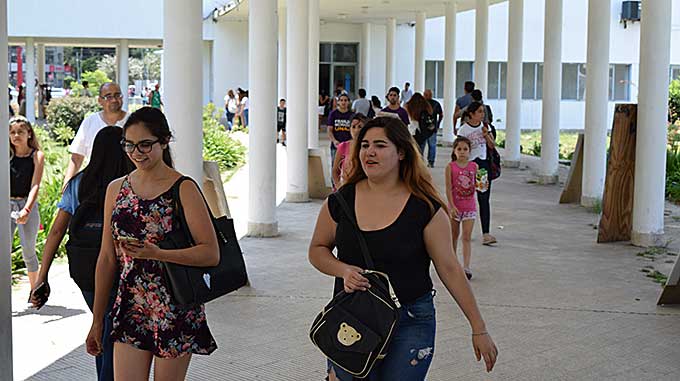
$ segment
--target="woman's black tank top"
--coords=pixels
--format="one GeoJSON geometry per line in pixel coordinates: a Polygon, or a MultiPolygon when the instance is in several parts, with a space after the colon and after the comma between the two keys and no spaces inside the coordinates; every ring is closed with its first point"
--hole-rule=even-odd
{"type": "MultiPolygon", "coordinates": [[[[426,293],[431,291],[433,286],[430,274],[431,259],[425,246],[423,231],[434,215],[425,201],[411,195],[400,215],[394,223],[381,230],[363,232],[368,248],[377,270],[387,273],[397,296],[402,303],[410,303],[426,293]]],[[[353,224],[343,211],[334,194],[328,197],[328,206],[332,219],[337,223],[336,234],[336,244],[338,251],[338,259],[345,263],[363,268],[366,267],[354,230],[353,224]]],[[[355,184],[348,184],[339,190],[352,209],[355,202],[355,184]]],[[[343,278],[337,278],[335,283],[334,294],[343,289],[343,278]]],[[[435,200],[431,200],[435,206],[435,212],[441,207],[435,200]]]]}
{"type": "Polygon", "coordinates": [[[28,157],[20,157],[14,156],[10,162],[10,197],[19,197],[23,198],[28,197],[31,187],[33,175],[35,167],[33,156],[35,151],[34,149],[28,157]]]}

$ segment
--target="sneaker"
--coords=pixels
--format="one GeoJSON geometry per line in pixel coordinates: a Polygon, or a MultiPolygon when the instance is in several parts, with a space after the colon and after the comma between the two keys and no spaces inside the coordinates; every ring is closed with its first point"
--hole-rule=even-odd
{"type": "Polygon", "coordinates": [[[283,144],[281,145],[285,147],[286,146],[286,142],[284,141],[280,143],[283,144]]]}
{"type": "Polygon", "coordinates": [[[485,234],[483,238],[483,245],[487,245],[487,246],[498,243],[497,242],[497,239],[493,236],[489,234],[485,234]]]}
{"type": "Polygon", "coordinates": [[[465,268],[464,271],[466,276],[468,280],[471,280],[472,278],[472,273],[470,269],[465,268]]]}
{"type": "Polygon", "coordinates": [[[434,163],[430,163],[429,162],[428,167],[433,168],[434,168],[434,163]]]}

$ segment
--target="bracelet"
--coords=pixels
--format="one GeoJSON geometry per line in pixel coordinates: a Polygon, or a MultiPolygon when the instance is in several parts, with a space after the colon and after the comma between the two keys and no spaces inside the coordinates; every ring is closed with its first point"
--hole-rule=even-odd
{"type": "Polygon", "coordinates": [[[27,214],[30,214],[31,210],[30,208],[26,207],[24,207],[23,210],[26,211],[27,214]]]}
{"type": "Polygon", "coordinates": [[[472,333],[472,336],[479,336],[488,335],[488,332],[487,331],[483,331],[483,332],[476,333],[472,333]]]}

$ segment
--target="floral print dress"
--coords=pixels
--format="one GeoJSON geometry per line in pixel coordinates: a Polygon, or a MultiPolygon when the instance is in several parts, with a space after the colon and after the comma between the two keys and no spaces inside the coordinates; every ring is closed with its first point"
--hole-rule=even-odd
{"type": "MultiPolygon", "coordinates": [[[[120,279],[116,298],[112,311],[113,329],[111,335],[113,340],[131,345],[139,349],[152,352],[155,356],[163,358],[175,358],[189,354],[211,354],[217,347],[207,324],[204,305],[181,307],[173,304],[162,265],[159,261],[153,260],[135,259],[116,250],[120,279]]],[[[163,240],[165,233],[172,230],[173,223],[172,190],[170,189],[156,198],[148,200],[140,198],[134,192],[126,176],[117,197],[112,215],[112,231],[114,240],[121,236],[132,237],[154,243],[163,240]]]]}

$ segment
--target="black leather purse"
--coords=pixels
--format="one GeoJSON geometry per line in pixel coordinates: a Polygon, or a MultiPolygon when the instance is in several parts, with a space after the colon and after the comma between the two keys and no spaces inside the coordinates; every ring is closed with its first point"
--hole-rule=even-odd
{"type": "MultiPolygon", "coordinates": [[[[247,274],[244,259],[236,236],[232,219],[225,217],[215,218],[209,208],[207,203],[203,197],[209,212],[213,227],[217,236],[220,254],[220,260],[218,265],[213,267],[198,267],[166,262],[161,262],[164,268],[167,282],[169,286],[174,303],[180,305],[189,305],[205,303],[238,289],[247,283],[247,274]]],[[[180,184],[186,180],[197,183],[189,177],[183,176],[172,186],[173,200],[173,230],[165,235],[164,239],[157,244],[161,249],[181,249],[193,246],[194,242],[187,224],[180,197],[180,184]]]]}
{"type": "Polygon", "coordinates": [[[369,280],[371,287],[366,291],[356,291],[348,294],[344,290],[335,295],[316,318],[311,327],[309,335],[312,342],[329,360],[358,379],[365,378],[369,374],[376,361],[385,357],[399,319],[399,302],[386,274],[372,270],[374,265],[369,253],[367,245],[356,221],[354,214],[340,193],[336,191],[334,195],[342,207],[346,217],[352,221],[366,264],[363,276],[369,280]]]}

